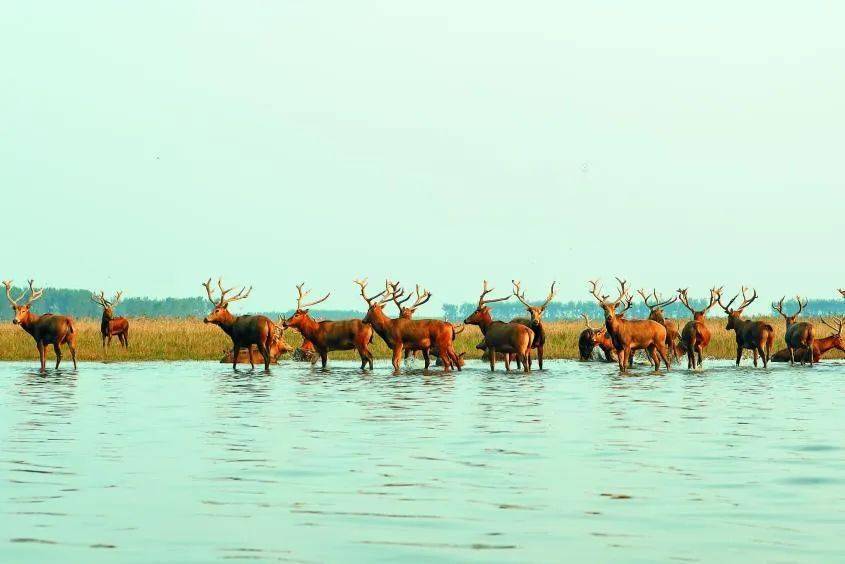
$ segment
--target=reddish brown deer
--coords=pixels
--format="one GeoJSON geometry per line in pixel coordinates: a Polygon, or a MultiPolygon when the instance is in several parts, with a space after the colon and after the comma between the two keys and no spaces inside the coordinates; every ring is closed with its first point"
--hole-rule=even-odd
{"type": "MultiPolygon", "coordinates": [[[[548,295],[545,300],[541,305],[535,306],[531,305],[525,298],[524,292],[520,288],[520,281],[511,280],[514,287],[513,294],[526,308],[526,310],[529,314],[529,318],[515,318],[510,322],[523,325],[532,330],[534,334],[534,338],[531,348],[537,350],[537,356],[539,369],[543,370],[544,347],[546,340],[546,333],[542,321],[542,317],[546,309],[556,294],[555,289],[555,282],[553,281],[548,295]]],[[[520,366],[520,362],[517,356],[516,360],[518,369],[520,366]]]]}
{"type": "Polygon", "coordinates": [[[483,283],[483,290],[479,299],[477,309],[463,323],[478,325],[483,335],[491,370],[495,370],[496,357],[497,353],[505,353],[505,365],[506,371],[510,371],[510,359],[513,354],[521,364],[524,372],[530,372],[530,358],[531,346],[534,341],[534,332],[530,328],[518,323],[508,323],[492,319],[491,312],[487,304],[509,300],[511,295],[502,298],[484,299],[489,294],[495,290],[489,288],[486,279],[483,283]]]}
{"type": "Polygon", "coordinates": [[[296,310],[290,317],[283,322],[283,328],[292,327],[300,333],[305,341],[311,344],[320,356],[322,368],[326,368],[329,351],[356,349],[361,360],[361,369],[373,368],[373,356],[369,349],[373,336],[373,327],[357,319],[333,321],[317,321],[310,317],[308,308],[312,306],[323,302],[331,296],[330,292],[320,299],[306,303],[302,303],[311,290],[303,292],[304,283],[296,286],[298,292],[296,310]]]}
{"type": "MultiPolygon", "coordinates": [[[[281,326],[284,320],[280,318],[274,329],[274,337],[269,349],[271,363],[277,363],[279,358],[283,355],[293,350],[287,343],[284,338],[284,330],[281,326]]],[[[238,360],[239,363],[252,362],[263,362],[263,357],[255,345],[251,345],[248,349],[240,349],[238,360]]],[[[219,363],[233,363],[232,350],[228,349],[224,349],[224,356],[219,363]]]]}
{"type": "MultiPolygon", "coordinates": [[[[796,322],[796,319],[807,305],[807,300],[802,301],[800,296],[796,296],[796,300],[798,309],[793,315],[787,315],[783,310],[785,295],[778,303],[772,303],[773,309],[779,313],[785,320],[786,325],[785,338],[787,349],[790,353],[791,364],[794,364],[794,350],[802,348],[813,351],[814,333],[814,327],[812,323],[806,322],[796,322]]],[[[804,354],[800,358],[801,365],[805,365],[804,354]]],[[[812,355],[810,357],[810,365],[813,365],[812,355]]]]}
{"type": "Polygon", "coordinates": [[[366,296],[367,279],[354,281],[359,285],[361,296],[369,306],[363,321],[371,325],[392,351],[392,364],[396,373],[400,372],[400,363],[405,348],[422,351],[426,370],[430,365],[430,351],[432,347],[437,347],[441,353],[444,371],[449,371],[453,368],[461,369],[459,359],[453,348],[454,329],[451,323],[438,320],[390,319],[383,311],[384,305],[396,296],[401,296],[403,292],[396,283],[393,290],[386,281],[385,290],[371,297],[366,296]]]}
{"type": "Polygon", "coordinates": [[[845,352],[845,342],[843,342],[842,329],[845,322],[845,318],[841,317],[832,318],[836,324],[836,326],[821,318],[822,323],[834,330],[833,334],[827,337],[823,338],[814,339],[812,351],[812,355],[808,354],[809,349],[805,348],[801,348],[793,351],[787,349],[783,349],[773,354],[771,358],[772,362],[781,362],[794,361],[795,356],[805,361],[810,360],[815,363],[819,362],[824,354],[834,349],[845,352]]]}
{"type": "Polygon", "coordinates": [[[707,313],[717,302],[723,288],[714,288],[710,292],[710,302],[703,310],[695,310],[690,304],[688,296],[688,289],[677,289],[681,303],[692,313],[693,319],[686,323],[681,333],[680,344],[680,350],[687,353],[688,369],[695,369],[703,366],[703,352],[709,344],[711,337],[711,333],[704,320],[707,313]]]}
{"type": "Polygon", "coordinates": [[[586,314],[581,314],[585,321],[585,328],[579,336],[579,356],[581,361],[587,361],[591,359],[593,350],[597,346],[602,350],[606,362],[615,362],[613,343],[607,332],[606,327],[596,328],[592,327],[590,319],[586,314]]]}
{"type": "MultiPolygon", "coordinates": [[[[431,293],[424,289],[421,290],[420,286],[417,284],[415,289],[416,297],[415,303],[410,307],[402,306],[414,296],[410,293],[402,299],[398,299],[402,296],[397,296],[395,292],[398,288],[398,283],[392,285],[394,290],[393,295],[393,300],[399,311],[399,317],[403,319],[412,319],[415,313],[417,308],[429,301],[431,297],[431,293]]],[[[405,347],[404,356],[406,360],[412,357],[416,357],[416,351],[405,347]]]]}
{"type": "Polygon", "coordinates": [[[660,359],[664,362],[668,371],[670,367],[666,349],[666,328],[658,322],[649,319],[643,320],[627,320],[617,314],[616,309],[623,305],[628,295],[625,281],[618,278],[619,286],[619,295],[614,301],[608,301],[609,295],[600,295],[598,281],[590,281],[591,288],[590,292],[598,302],[605,314],[605,324],[613,342],[617,355],[620,372],[626,373],[633,352],[637,349],[645,349],[656,371],[659,371],[660,359]]]}
{"type": "Polygon", "coordinates": [[[677,362],[679,356],[678,347],[678,343],[680,339],[680,334],[675,323],[666,321],[664,308],[669,305],[677,301],[678,297],[663,301],[654,288],[651,295],[647,294],[644,289],[640,289],[637,293],[643,298],[644,304],[649,310],[648,319],[656,321],[665,327],[667,332],[666,344],[672,362],[677,362]],[[649,303],[649,298],[653,298],[654,303],[649,303]]]}
{"type": "Polygon", "coordinates": [[[128,349],[129,321],[124,317],[114,317],[114,309],[119,303],[122,296],[122,292],[117,292],[110,302],[106,299],[102,290],[99,295],[92,293],[91,300],[102,308],[101,327],[102,344],[104,349],[111,343],[112,336],[117,336],[121,345],[128,349]]]}
{"type": "MultiPolygon", "coordinates": [[[[223,289],[222,279],[218,279],[218,286],[220,293],[219,300],[215,301],[214,292],[211,286],[211,279],[201,285],[206,289],[209,300],[214,307],[211,313],[204,318],[204,322],[216,325],[222,329],[231,339],[233,344],[232,355],[233,369],[236,369],[241,349],[256,346],[264,361],[265,371],[269,371],[271,357],[269,352],[274,338],[275,325],[271,319],[261,315],[250,315],[234,316],[228,309],[228,305],[232,302],[245,299],[251,294],[252,286],[247,290],[244,286],[236,295],[225,297],[236,288],[223,289]]],[[[249,355],[250,366],[254,369],[253,357],[249,355]]]]}
{"type": "Polygon", "coordinates": [[[742,357],[743,349],[749,349],[753,351],[754,366],[758,367],[758,356],[762,357],[764,368],[767,366],[775,333],[774,328],[770,324],[760,321],[746,320],[742,319],[742,314],[745,309],[758,298],[757,293],[755,289],[751,298],[746,297],[748,288],[742,286],[741,291],[743,298],[742,304],[736,310],[730,307],[740,294],[738,292],[725,306],[721,302],[721,295],[716,301],[728,316],[726,330],[734,330],[737,345],[736,364],[739,367],[742,357]]]}
{"type": "Polygon", "coordinates": [[[41,373],[46,371],[46,347],[52,344],[56,357],[55,369],[59,368],[62,357],[61,345],[66,344],[70,350],[74,368],[77,369],[76,352],[76,334],[73,319],[67,316],[49,314],[39,315],[31,312],[31,304],[41,298],[44,292],[43,288],[37,290],[33,288],[34,280],[29,280],[29,295],[25,304],[20,305],[20,301],[27,294],[24,289],[16,299],[11,296],[12,281],[3,281],[6,291],[6,295],[14,312],[13,323],[20,326],[33,337],[39,353],[41,373]]]}

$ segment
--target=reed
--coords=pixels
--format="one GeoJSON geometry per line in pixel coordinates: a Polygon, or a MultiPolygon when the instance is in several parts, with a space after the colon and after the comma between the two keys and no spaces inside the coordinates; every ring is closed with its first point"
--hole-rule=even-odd
{"type": "MultiPolygon", "coordinates": [[[[204,324],[199,319],[137,318],[131,320],[128,350],[119,346],[117,339],[113,339],[112,346],[105,352],[101,346],[100,319],[78,319],[75,323],[78,333],[78,359],[85,361],[140,361],[221,360],[224,350],[231,347],[231,341],[219,328],[204,324]]],[[[579,321],[545,322],[547,334],[545,358],[577,359],[577,341],[584,324],[579,321]]],[[[38,360],[33,339],[19,327],[7,322],[0,324],[0,361],[38,360]]],[[[712,340],[705,353],[708,358],[733,359],[735,354],[735,339],[733,333],[726,331],[724,317],[706,320],[712,334],[712,340]]],[[[468,327],[457,337],[455,349],[458,353],[465,352],[468,359],[480,359],[482,353],[474,347],[483,339],[477,327],[468,327]]],[[[775,351],[785,346],[783,340],[785,325],[782,318],[763,318],[776,328],[775,351]]],[[[375,336],[371,350],[378,359],[390,359],[390,352],[379,337],[375,336]]],[[[337,351],[329,354],[332,359],[358,359],[356,351],[337,351]]],[[[299,346],[302,340],[295,331],[287,330],[284,335],[289,344],[299,346]]],[[[822,338],[831,332],[818,322],[817,331],[822,338]]],[[[843,358],[843,353],[832,351],[824,358],[843,358]]],[[[669,320],[682,328],[686,320],[669,320]]],[[[65,353],[65,359],[69,362],[69,355],[65,353]]]]}

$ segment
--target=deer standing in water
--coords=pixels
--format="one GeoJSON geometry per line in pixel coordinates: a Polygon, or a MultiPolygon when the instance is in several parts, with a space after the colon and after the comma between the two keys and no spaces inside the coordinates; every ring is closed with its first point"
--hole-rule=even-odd
{"type": "Polygon", "coordinates": [[[292,327],[302,335],[303,339],[311,344],[320,356],[322,368],[327,366],[328,352],[338,350],[357,350],[361,360],[361,369],[373,368],[373,356],[369,349],[373,336],[373,327],[357,319],[333,321],[317,321],[310,317],[308,308],[312,306],[323,302],[331,296],[330,292],[320,299],[307,303],[303,303],[310,290],[303,292],[304,283],[296,286],[298,292],[296,310],[291,316],[282,323],[284,328],[292,327]]]}
{"type": "Polygon", "coordinates": [[[110,302],[106,299],[102,290],[99,295],[92,293],[91,300],[102,308],[101,329],[102,343],[104,350],[111,342],[112,336],[117,336],[121,345],[128,349],[129,321],[124,317],[114,317],[114,309],[119,303],[122,296],[122,292],[117,292],[110,302]]]}
{"type": "MultiPolygon", "coordinates": [[[[236,288],[223,289],[222,279],[218,279],[218,286],[220,293],[219,299],[215,300],[210,277],[207,282],[202,284],[205,288],[210,302],[215,308],[202,321],[219,326],[231,339],[233,344],[232,355],[233,368],[236,370],[241,348],[249,349],[255,344],[264,361],[265,371],[269,371],[269,367],[271,359],[270,351],[275,335],[275,323],[264,315],[248,315],[234,316],[228,309],[228,305],[232,302],[245,299],[251,294],[252,286],[248,290],[244,287],[236,294],[226,298],[228,294],[236,288]]],[[[250,366],[254,369],[253,355],[249,355],[250,366]]]]}
{"type": "Polygon", "coordinates": [[[371,297],[366,296],[367,279],[353,281],[360,287],[360,294],[369,307],[363,322],[370,324],[392,351],[392,362],[395,374],[399,372],[404,349],[422,350],[426,370],[430,365],[430,351],[434,346],[440,350],[444,371],[449,371],[453,368],[461,369],[459,358],[453,348],[454,329],[451,323],[438,320],[390,319],[384,312],[384,305],[404,293],[397,284],[391,289],[389,281],[386,281],[385,290],[371,297]]]}
{"type": "MultiPolygon", "coordinates": [[[[280,318],[274,329],[274,337],[270,346],[269,351],[271,363],[276,363],[282,355],[292,351],[292,349],[287,343],[284,338],[284,329],[282,326],[284,319],[280,318]]],[[[263,357],[256,346],[252,345],[247,349],[243,349],[239,352],[238,363],[253,362],[263,362],[263,357]]],[[[224,356],[219,363],[226,364],[233,362],[232,349],[224,349],[224,356]]]]}
{"type": "Polygon", "coordinates": [[[730,307],[740,294],[738,293],[728,302],[727,306],[721,303],[721,295],[717,301],[728,317],[726,330],[734,330],[737,346],[736,363],[739,367],[744,349],[749,349],[753,351],[753,358],[754,366],[758,367],[758,356],[762,357],[764,368],[767,367],[775,332],[771,324],[760,321],[746,320],[742,319],[742,314],[745,308],[758,298],[756,290],[753,291],[753,296],[749,299],[746,293],[748,288],[742,286],[741,290],[743,301],[740,307],[734,309],[730,307]]]}
{"type": "Polygon", "coordinates": [[[630,302],[625,281],[618,278],[619,286],[619,295],[614,301],[608,301],[609,295],[599,295],[598,281],[590,281],[591,288],[590,292],[602,308],[605,315],[605,325],[613,341],[617,356],[620,372],[626,373],[633,351],[639,349],[645,349],[656,371],[659,371],[661,359],[669,371],[670,367],[666,349],[666,328],[661,324],[653,320],[628,320],[616,313],[616,309],[623,305],[626,299],[630,302]]]}
{"type": "Polygon", "coordinates": [[[792,361],[796,355],[805,361],[811,358],[813,363],[818,363],[826,352],[836,349],[845,353],[845,340],[842,335],[843,324],[845,324],[845,318],[841,317],[832,318],[836,324],[835,326],[822,318],[821,322],[826,325],[835,332],[827,337],[814,339],[812,350],[812,355],[809,354],[809,349],[803,348],[798,349],[793,352],[787,349],[783,349],[773,354],[771,360],[775,362],[781,362],[792,361]]]}
{"type": "Polygon", "coordinates": [[[656,290],[652,291],[651,295],[647,294],[643,288],[637,291],[643,299],[645,306],[650,310],[647,319],[656,321],[665,327],[667,332],[666,343],[672,362],[678,361],[678,343],[680,339],[680,334],[675,324],[666,320],[664,308],[669,305],[677,301],[677,297],[668,300],[662,301],[656,290]],[[654,298],[654,303],[649,303],[650,298],[654,298]]]}
{"type": "MultiPolygon", "coordinates": [[[[798,308],[794,314],[788,316],[783,310],[785,296],[778,302],[772,304],[773,309],[779,313],[785,320],[786,328],[784,339],[788,350],[790,354],[790,362],[794,365],[795,356],[794,354],[795,350],[803,348],[809,350],[813,350],[814,334],[814,327],[812,323],[806,322],[796,322],[796,319],[807,305],[807,300],[802,301],[800,296],[796,296],[796,300],[798,308]]],[[[805,365],[805,355],[800,355],[800,364],[805,365]]],[[[810,366],[813,366],[813,358],[810,354],[810,366]]]]}
{"type": "Polygon", "coordinates": [[[506,371],[510,371],[510,360],[512,354],[517,359],[526,373],[530,371],[530,356],[531,346],[534,341],[534,331],[527,326],[517,323],[508,323],[492,319],[490,309],[487,304],[509,300],[510,295],[502,298],[486,299],[487,295],[495,290],[489,288],[486,279],[483,283],[483,290],[479,299],[477,309],[463,323],[477,325],[484,336],[484,345],[487,351],[491,371],[495,371],[496,353],[505,353],[504,359],[506,371]]]}
{"type": "Polygon", "coordinates": [[[711,333],[705,322],[705,317],[707,313],[717,302],[723,288],[712,288],[710,292],[710,302],[703,310],[695,310],[690,304],[688,296],[688,289],[677,289],[680,301],[693,315],[693,319],[686,323],[681,333],[680,344],[680,349],[687,353],[688,369],[695,369],[703,365],[703,350],[708,346],[711,339],[711,333]]]}
{"type": "Polygon", "coordinates": [[[31,312],[31,304],[41,298],[44,292],[43,288],[37,290],[33,288],[34,281],[29,279],[29,296],[24,304],[19,303],[27,293],[24,289],[16,299],[11,296],[12,281],[3,281],[6,291],[6,295],[14,312],[13,323],[20,326],[33,337],[39,353],[41,373],[46,371],[46,347],[52,344],[56,357],[56,364],[54,368],[58,369],[62,358],[61,345],[66,344],[70,350],[74,368],[77,369],[76,352],[76,334],[73,319],[67,316],[49,314],[39,315],[31,312]]]}
{"type": "MultiPolygon", "coordinates": [[[[542,317],[546,309],[556,294],[555,289],[555,282],[553,281],[548,295],[543,303],[537,306],[531,305],[525,298],[524,291],[521,291],[519,281],[511,280],[514,287],[513,294],[526,308],[526,310],[529,314],[529,318],[515,318],[510,322],[523,325],[531,329],[534,333],[534,337],[531,348],[537,350],[537,354],[539,369],[543,370],[544,346],[546,339],[546,333],[542,321],[542,317]]],[[[517,366],[519,369],[519,360],[517,357],[517,366]]]]}
{"type": "Polygon", "coordinates": [[[581,314],[585,321],[585,327],[579,336],[579,356],[581,361],[587,361],[591,359],[593,349],[597,346],[602,350],[606,362],[615,362],[613,342],[609,336],[605,327],[597,328],[592,327],[590,319],[586,314],[581,314]]]}

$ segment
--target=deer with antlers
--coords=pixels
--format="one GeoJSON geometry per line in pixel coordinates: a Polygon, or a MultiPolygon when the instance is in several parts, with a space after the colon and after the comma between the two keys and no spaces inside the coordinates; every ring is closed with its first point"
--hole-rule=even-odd
{"type": "Polygon", "coordinates": [[[710,292],[710,302],[703,310],[696,310],[690,304],[688,296],[688,289],[677,289],[680,302],[693,314],[693,319],[686,323],[681,333],[680,342],[680,350],[687,353],[688,369],[703,367],[703,351],[708,346],[711,339],[711,333],[704,320],[707,312],[717,303],[723,288],[714,288],[710,292]]]}
{"type": "Polygon", "coordinates": [[[630,300],[626,286],[626,281],[618,278],[619,286],[619,295],[614,301],[608,301],[609,295],[600,295],[598,281],[590,281],[591,288],[590,292],[598,302],[605,315],[605,324],[613,342],[617,355],[620,372],[626,373],[633,352],[638,349],[646,349],[648,356],[656,371],[659,371],[660,359],[664,362],[666,369],[671,370],[666,349],[666,328],[661,324],[651,319],[641,320],[628,320],[618,315],[616,310],[625,303],[626,299],[630,300]]]}
{"type": "Polygon", "coordinates": [[[305,298],[309,295],[311,290],[303,291],[304,283],[296,286],[298,295],[295,312],[282,323],[285,328],[291,327],[295,329],[302,335],[303,339],[311,344],[320,356],[322,368],[326,368],[329,351],[356,349],[360,357],[362,370],[368,367],[373,369],[373,356],[369,349],[373,336],[373,330],[372,326],[360,320],[356,319],[333,321],[317,321],[310,317],[309,308],[325,301],[330,297],[331,293],[327,293],[324,297],[310,302],[304,302],[305,298]]]}
{"type": "Polygon", "coordinates": [[[360,287],[360,294],[367,304],[368,309],[363,322],[371,325],[375,331],[385,342],[392,351],[392,364],[396,373],[400,372],[400,363],[405,348],[422,351],[426,370],[430,365],[430,351],[435,346],[440,352],[444,371],[449,371],[453,368],[461,369],[461,364],[453,346],[453,341],[455,333],[452,324],[444,321],[427,319],[421,320],[399,318],[391,319],[384,313],[384,305],[397,297],[401,297],[404,293],[397,283],[386,281],[384,290],[373,296],[368,297],[366,293],[367,279],[353,281],[360,287]]]}
{"type": "Polygon", "coordinates": [[[487,351],[491,371],[495,371],[496,353],[505,353],[504,359],[506,371],[510,370],[511,354],[515,357],[522,367],[524,372],[530,372],[530,357],[531,347],[534,341],[534,331],[527,326],[517,323],[508,323],[492,319],[491,310],[487,304],[509,300],[511,295],[499,298],[486,299],[486,296],[495,290],[488,287],[488,282],[483,280],[483,289],[478,302],[477,308],[463,323],[477,325],[484,336],[483,344],[487,351]]]}
{"type": "MultiPolygon", "coordinates": [[[[274,336],[268,351],[270,356],[271,363],[277,363],[279,358],[284,354],[291,352],[293,350],[284,339],[284,329],[282,325],[284,318],[280,318],[278,323],[275,324],[274,331],[274,336]]],[[[263,362],[264,358],[255,345],[251,345],[249,348],[239,350],[238,363],[255,362],[263,362]]],[[[219,363],[223,364],[233,363],[233,359],[232,350],[226,348],[223,352],[224,356],[219,363]]]]}
{"type": "Polygon", "coordinates": [[[729,317],[725,329],[734,331],[737,345],[736,366],[740,365],[743,349],[749,349],[753,351],[754,367],[758,366],[758,356],[762,358],[764,367],[767,367],[775,332],[773,326],[765,322],[742,319],[742,314],[745,309],[758,298],[757,293],[755,289],[751,298],[746,297],[748,288],[743,286],[741,290],[743,301],[740,307],[734,309],[730,307],[739,296],[739,292],[724,306],[719,296],[717,303],[729,317]]]}
{"type": "MultiPolygon", "coordinates": [[[[520,281],[512,280],[513,288],[513,295],[526,307],[529,317],[512,319],[510,323],[515,323],[523,325],[532,330],[534,334],[534,339],[531,346],[532,349],[537,349],[537,355],[539,370],[543,369],[544,346],[546,341],[546,333],[542,321],[542,317],[555,295],[555,282],[553,281],[548,295],[542,304],[535,306],[526,301],[524,291],[521,290],[520,281]]],[[[516,359],[518,369],[520,366],[518,356],[516,359]]]]}
{"type": "MultiPolygon", "coordinates": [[[[432,293],[416,284],[414,294],[409,294],[403,298],[395,294],[399,284],[394,284],[390,283],[389,286],[393,287],[393,300],[399,311],[399,317],[403,319],[412,319],[418,308],[429,301],[432,295],[432,293]],[[415,296],[415,301],[409,308],[403,305],[415,296]]],[[[435,357],[435,366],[443,366],[443,362],[440,356],[439,349],[436,344],[431,347],[430,352],[431,356],[435,357]]],[[[415,358],[417,351],[409,348],[405,348],[404,355],[404,359],[415,358]]],[[[453,337],[453,342],[459,333],[465,331],[465,326],[461,325],[460,327],[454,328],[453,337]]],[[[458,356],[458,361],[461,367],[465,364],[463,357],[465,353],[460,353],[458,356]]]]}
{"type": "Polygon", "coordinates": [[[602,350],[606,362],[615,362],[613,343],[607,332],[606,327],[592,327],[590,317],[585,314],[580,314],[585,321],[585,327],[579,335],[579,357],[581,361],[587,361],[591,359],[593,350],[597,346],[602,350]]]}
{"type": "Polygon", "coordinates": [[[74,368],[77,369],[76,350],[76,333],[72,317],[50,314],[39,315],[31,312],[31,304],[42,297],[44,289],[34,289],[34,281],[29,279],[29,295],[26,302],[22,304],[20,302],[26,294],[26,290],[22,290],[16,299],[11,296],[12,281],[3,281],[6,291],[6,295],[14,312],[13,324],[19,325],[32,336],[35,341],[40,358],[40,372],[46,372],[46,347],[52,344],[56,357],[55,369],[59,368],[62,357],[61,345],[66,344],[70,350],[74,368]]]}
{"type": "Polygon", "coordinates": [[[672,362],[676,362],[679,356],[678,345],[680,338],[680,334],[676,325],[666,320],[664,308],[679,300],[676,296],[668,300],[663,301],[654,288],[651,294],[647,294],[644,289],[640,289],[638,292],[649,311],[648,319],[656,321],[664,326],[667,332],[666,343],[672,362]],[[653,303],[648,302],[653,298],[653,303]]]}
{"type": "Polygon", "coordinates": [[[819,320],[825,325],[832,329],[834,333],[827,337],[814,339],[812,350],[812,355],[809,354],[810,349],[805,348],[801,348],[791,351],[788,349],[783,349],[773,354],[771,358],[772,362],[785,362],[789,361],[794,362],[795,356],[805,361],[816,363],[820,361],[824,354],[834,349],[845,352],[845,343],[842,334],[843,324],[845,324],[845,317],[834,317],[833,320],[836,325],[829,322],[823,318],[819,320]]]}
{"type": "MultiPolygon", "coordinates": [[[[233,344],[232,355],[233,369],[236,369],[241,349],[256,346],[264,361],[265,371],[269,371],[270,360],[270,351],[275,335],[275,325],[271,319],[261,315],[247,315],[235,316],[227,309],[230,303],[245,299],[250,295],[252,288],[243,287],[238,293],[227,297],[235,288],[224,289],[222,279],[218,279],[217,285],[220,293],[219,299],[215,299],[210,277],[207,282],[202,284],[206,290],[209,301],[215,308],[203,319],[204,323],[218,325],[231,339],[233,344]]],[[[250,366],[254,369],[253,355],[249,355],[250,366]]]]}
{"type": "Polygon", "coordinates": [[[111,300],[107,300],[104,295],[104,290],[100,294],[92,293],[91,300],[102,308],[101,327],[102,344],[104,349],[110,344],[113,336],[117,336],[121,345],[128,349],[129,321],[124,317],[114,317],[114,309],[120,302],[123,292],[117,292],[111,300]]]}
{"type": "MultiPolygon", "coordinates": [[[[806,299],[802,301],[800,296],[796,296],[796,300],[798,309],[793,315],[787,315],[783,310],[785,296],[778,302],[772,304],[773,309],[779,313],[785,320],[786,324],[785,342],[790,355],[791,364],[794,364],[794,350],[803,348],[807,350],[813,350],[814,334],[814,327],[812,323],[806,322],[796,322],[796,318],[801,313],[808,303],[806,299]]],[[[800,355],[800,364],[805,365],[805,355],[800,355]]],[[[813,358],[810,354],[810,365],[813,366],[813,358]]]]}

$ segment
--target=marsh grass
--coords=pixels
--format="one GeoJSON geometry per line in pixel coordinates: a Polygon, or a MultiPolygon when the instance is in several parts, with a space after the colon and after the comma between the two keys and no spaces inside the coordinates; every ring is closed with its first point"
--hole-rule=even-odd
{"type": "MultiPolygon", "coordinates": [[[[206,360],[220,360],[225,349],[231,347],[231,341],[218,327],[203,324],[199,319],[131,319],[129,349],[123,349],[114,337],[111,346],[105,354],[101,345],[99,320],[76,319],[78,360],[91,361],[206,360]]],[[[577,346],[578,337],[584,326],[580,321],[547,322],[546,358],[576,359],[578,355],[577,346]]],[[[0,360],[37,360],[37,352],[32,338],[21,328],[5,322],[0,327],[0,360]]],[[[713,336],[706,353],[709,358],[732,359],[735,354],[735,340],[733,332],[725,331],[725,318],[714,318],[707,321],[713,336]]],[[[482,353],[474,347],[483,339],[477,327],[469,326],[456,339],[456,351],[465,352],[468,359],[480,359],[482,353]]],[[[775,351],[784,347],[783,338],[785,327],[782,319],[764,318],[776,329],[775,351]]],[[[390,352],[377,335],[371,349],[377,358],[385,359],[390,357],[390,352]]],[[[287,342],[295,347],[300,345],[302,341],[297,331],[287,330],[284,335],[287,342]]],[[[338,351],[330,354],[332,359],[357,359],[356,351],[338,351]]],[[[832,332],[815,319],[818,337],[825,337],[832,332]]],[[[824,358],[843,358],[843,353],[832,351],[824,358]]],[[[688,320],[677,320],[680,329],[688,320]]],[[[50,348],[49,358],[54,357],[50,348]]],[[[69,356],[65,350],[65,358],[69,360],[69,356]]]]}

